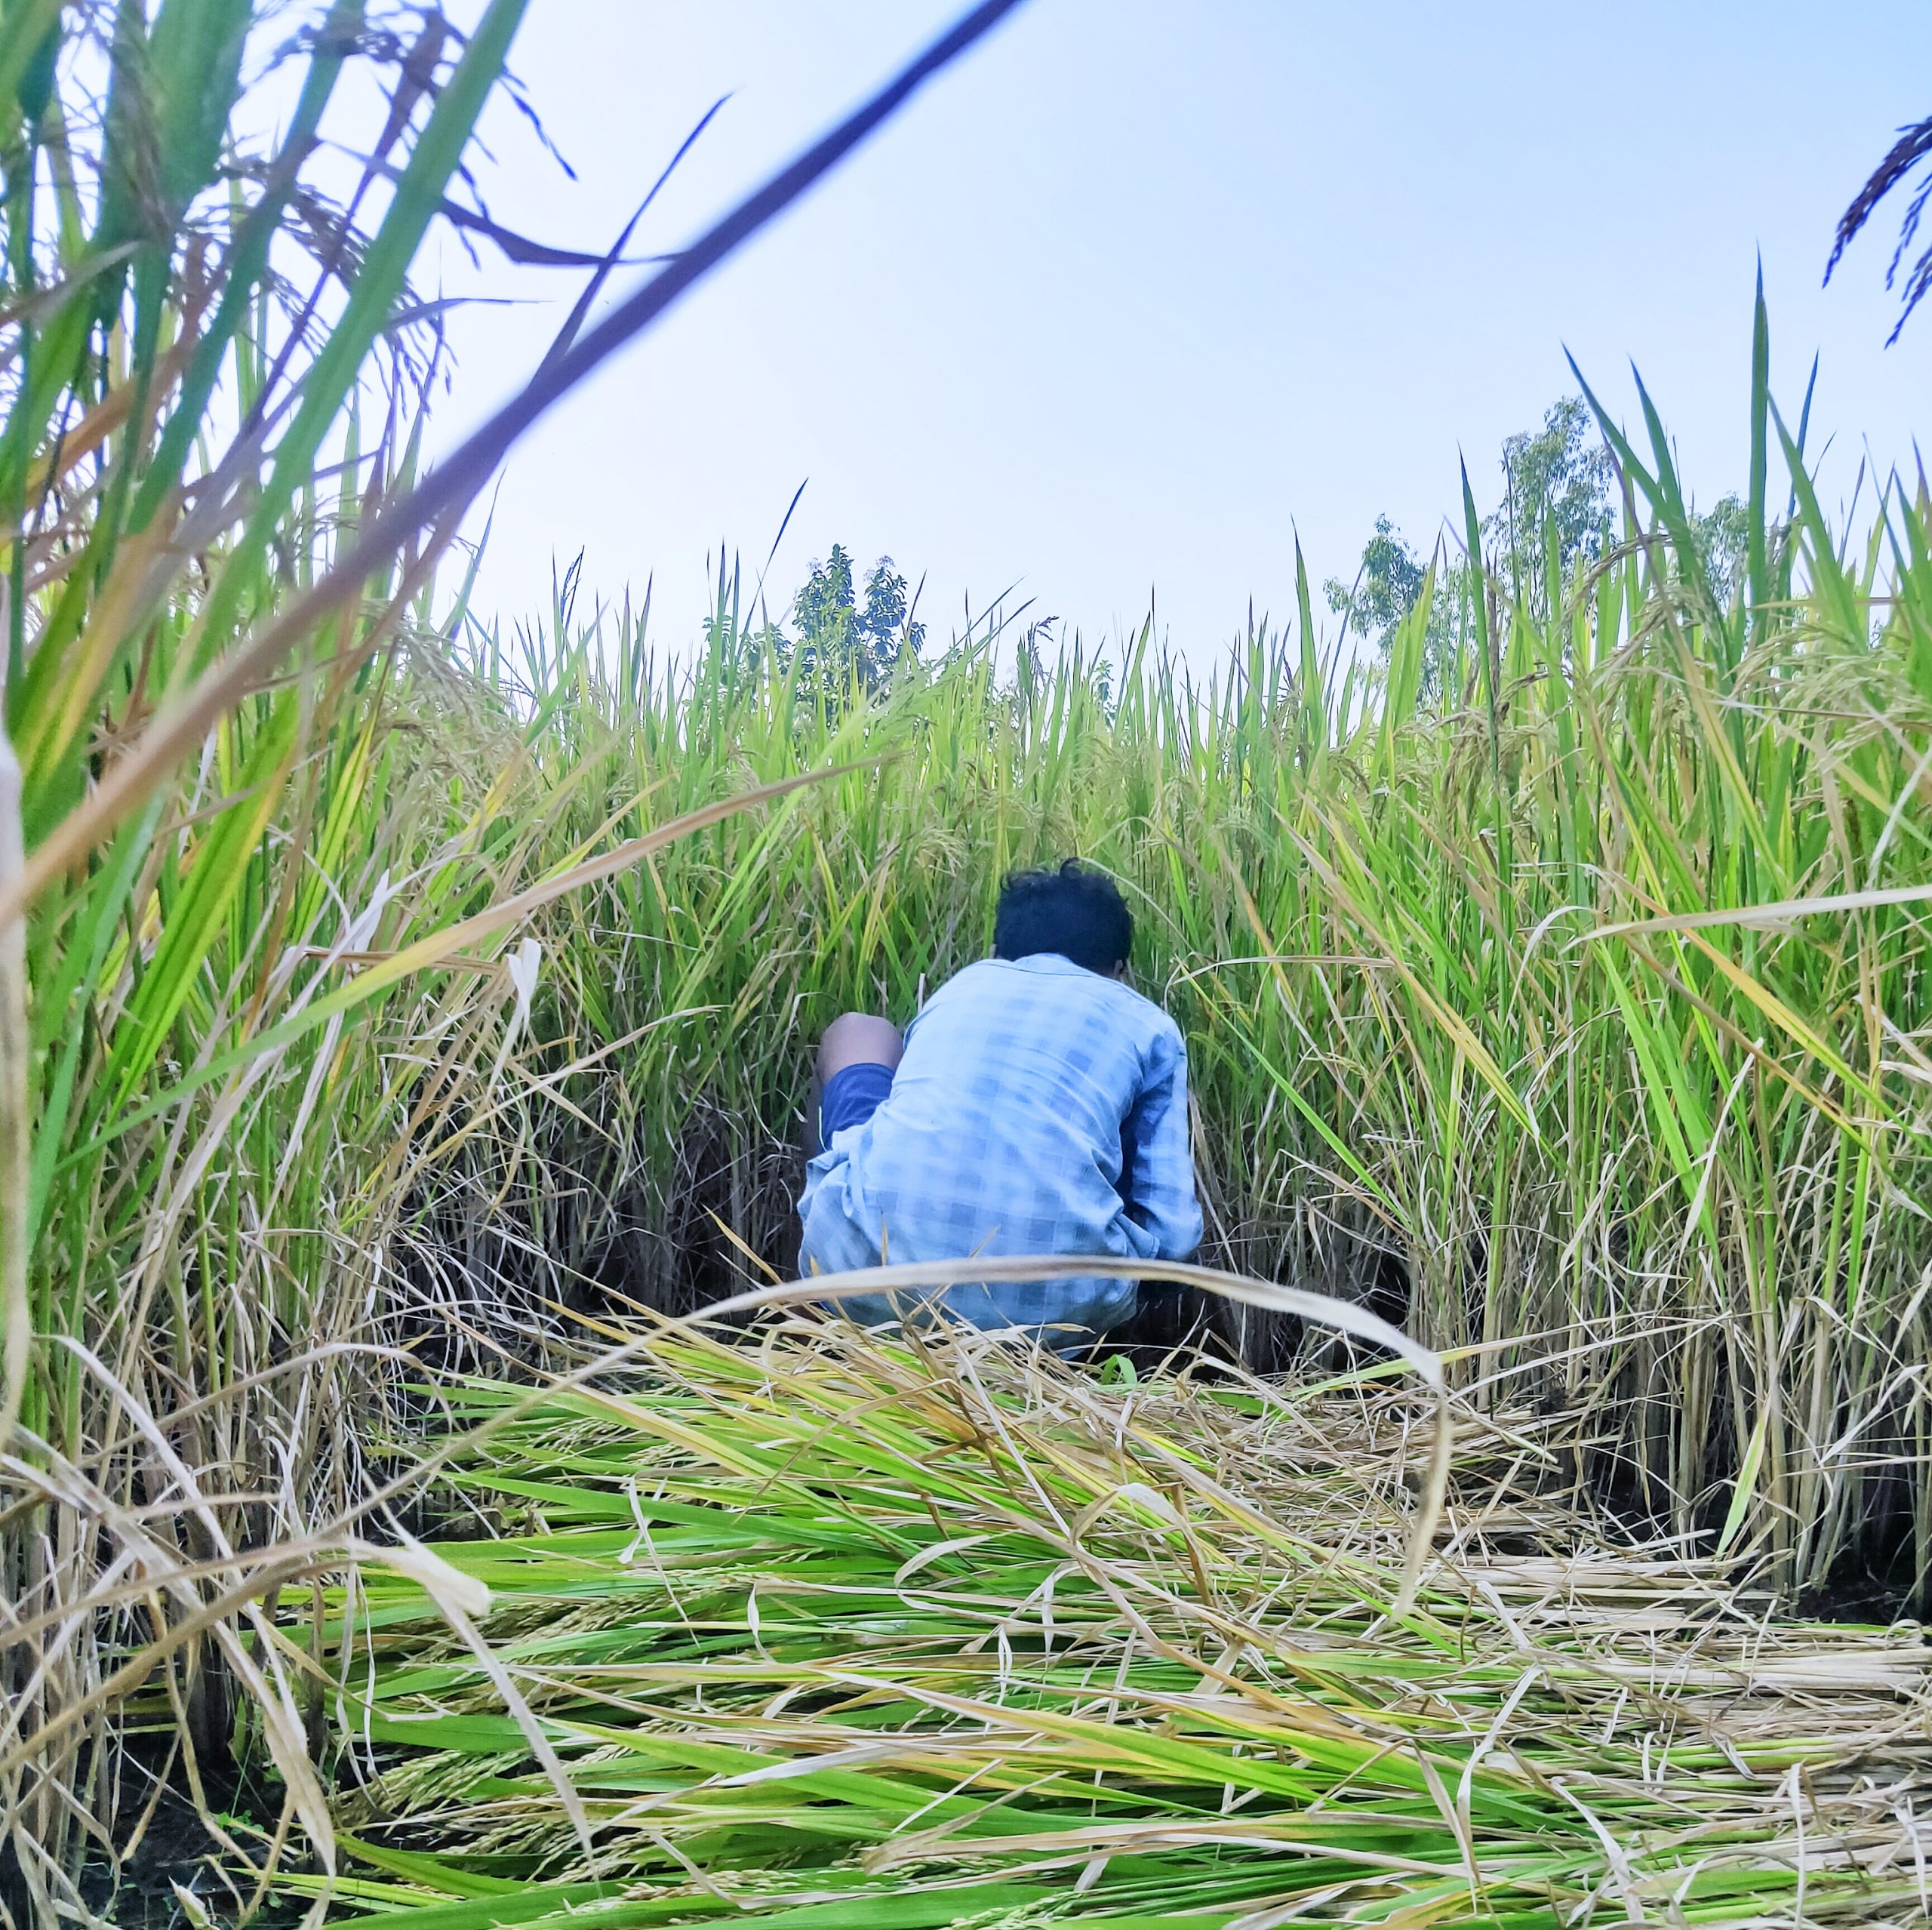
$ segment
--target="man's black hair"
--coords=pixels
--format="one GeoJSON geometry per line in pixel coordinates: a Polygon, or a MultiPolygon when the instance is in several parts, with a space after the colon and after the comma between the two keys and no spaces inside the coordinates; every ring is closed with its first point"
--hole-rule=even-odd
{"type": "Polygon", "coordinates": [[[1011,961],[1041,953],[1056,953],[1097,974],[1109,974],[1125,962],[1131,954],[1134,929],[1132,916],[1113,878],[1070,857],[1058,866],[1013,872],[1003,880],[995,913],[993,956],[1011,961]]]}

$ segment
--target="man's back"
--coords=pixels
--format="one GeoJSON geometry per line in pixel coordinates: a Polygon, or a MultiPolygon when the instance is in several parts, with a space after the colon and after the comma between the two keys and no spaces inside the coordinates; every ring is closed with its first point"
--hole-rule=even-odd
{"type": "MultiPolygon", "coordinates": [[[[826,1273],[886,1262],[965,1258],[977,1254],[1094,1254],[1127,1258],[1183,1258],[1199,1242],[1186,1117],[1185,1047],[1171,1019],[1118,980],[1044,953],[970,965],[937,993],[910,1027],[889,1092],[868,1120],[838,1132],[811,1165],[802,1205],[806,1267],[826,1273]]],[[[982,1325],[1068,1322],[1101,1331],[1131,1313],[1136,1290],[1131,1282],[1094,1279],[968,1288],[948,1296],[954,1312],[982,1325]]],[[[860,1319],[888,1318],[887,1309],[850,1307],[860,1319]]]]}

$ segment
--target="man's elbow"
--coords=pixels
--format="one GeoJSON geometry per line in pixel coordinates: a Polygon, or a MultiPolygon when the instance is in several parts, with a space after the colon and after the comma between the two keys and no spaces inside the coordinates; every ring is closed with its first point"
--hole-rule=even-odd
{"type": "Polygon", "coordinates": [[[1204,1235],[1203,1218],[1197,1208],[1190,1214],[1176,1217],[1163,1229],[1158,1257],[1179,1264],[1194,1261],[1199,1251],[1204,1235]]]}
{"type": "Polygon", "coordinates": [[[1164,1261],[1183,1262],[1191,1261],[1199,1250],[1203,1235],[1202,1219],[1198,1208],[1189,1214],[1155,1207],[1136,1201],[1125,1205],[1125,1217],[1149,1243],[1146,1257],[1164,1261]]]}

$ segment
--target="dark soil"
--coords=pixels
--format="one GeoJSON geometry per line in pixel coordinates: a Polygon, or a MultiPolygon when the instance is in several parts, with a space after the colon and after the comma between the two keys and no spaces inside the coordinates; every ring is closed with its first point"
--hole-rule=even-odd
{"type": "Polygon", "coordinates": [[[1907,1615],[1925,1615],[1927,1605],[1917,1568],[1912,1522],[1903,1509],[1869,1525],[1857,1542],[1840,1558],[1823,1587],[1804,1592],[1793,1606],[1798,1616],[1825,1622],[1883,1625],[1907,1615]]]}
{"type": "MultiPolygon", "coordinates": [[[[229,1859],[177,1783],[162,1792],[152,1818],[131,1852],[93,1863],[82,1878],[86,1904],[117,1930],[181,1930],[190,1920],[176,1895],[176,1886],[194,1896],[218,1922],[235,1918],[237,1899],[214,1868],[229,1859]]],[[[273,1793],[252,1776],[211,1774],[205,1765],[204,1787],[209,1799],[226,1818],[254,1818],[266,1827],[280,1805],[273,1793]]],[[[291,1930],[305,1913],[301,1903],[269,1899],[251,1920],[251,1930],[291,1930]]],[[[140,1813],[132,1803],[125,1824],[131,1833],[140,1813]]],[[[137,1742],[129,1752],[137,1759],[149,1753],[137,1742]]]]}

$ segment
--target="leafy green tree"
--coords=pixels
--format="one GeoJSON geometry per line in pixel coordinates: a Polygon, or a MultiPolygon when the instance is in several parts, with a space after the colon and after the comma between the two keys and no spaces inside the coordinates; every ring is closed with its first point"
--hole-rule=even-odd
{"type": "Polygon", "coordinates": [[[1420,591],[1426,571],[1386,513],[1377,516],[1374,534],[1364,549],[1356,582],[1352,587],[1331,578],[1323,586],[1330,609],[1343,616],[1356,633],[1380,642],[1413,606],[1420,591]]]}
{"type": "Polygon", "coordinates": [[[1506,569],[1521,586],[1520,593],[1543,614],[1546,533],[1553,525],[1560,572],[1565,580],[1577,560],[1594,561],[1608,551],[1613,540],[1617,475],[1611,452],[1596,436],[1592,414],[1581,396],[1560,398],[1546,412],[1541,429],[1509,436],[1504,442],[1501,460],[1505,481],[1504,500],[1482,527],[1506,569]]]}
{"type": "Polygon", "coordinates": [[[854,669],[869,694],[884,688],[903,648],[916,654],[924,645],[926,626],[911,617],[907,583],[888,556],[880,559],[866,582],[862,602],[855,593],[853,559],[841,544],[834,543],[826,561],[812,562],[807,581],[794,599],[792,616],[798,634],[795,646],[804,673],[826,680],[841,678],[854,669]]]}
{"type": "MultiPolygon", "coordinates": [[[[1595,437],[1591,414],[1581,397],[1564,397],[1546,411],[1541,428],[1507,436],[1500,459],[1505,484],[1503,502],[1480,525],[1491,566],[1540,617],[1546,614],[1548,543],[1553,533],[1560,575],[1566,580],[1578,560],[1592,561],[1606,553],[1614,541],[1617,476],[1613,457],[1595,437]]],[[[1324,586],[1328,606],[1386,659],[1395,628],[1415,605],[1426,577],[1426,566],[1386,514],[1377,518],[1352,586],[1331,578],[1324,586]]],[[[1469,591],[1466,568],[1462,562],[1440,554],[1423,648],[1423,694],[1433,697],[1446,688],[1456,657],[1469,591]]],[[[1728,522],[1713,554],[1730,559],[1728,522]]]]}
{"type": "Polygon", "coordinates": [[[823,659],[848,649],[857,621],[852,560],[841,545],[835,542],[826,562],[812,562],[808,580],[795,596],[792,614],[798,629],[801,647],[816,651],[823,659]]]}
{"type": "MultiPolygon", "coordinates": [[[[1386,514],[1378,516],[1352,586],[1331,578],[1323,584],[1328,608],[1343,617],[1348,629],[1373,644],[1386,660],[1396,627],[1415,606],[1427,575],[1427,568],[1386,514]]],[[[1463,567],[1438,553],[1436,582],[1424,641],[1421,694],[1435,697],[1446,686],[1454,664],[1466,572],[1463,567]]]]}
{"type": "Polygon", "coordinates": [[[1727,607],[1744,586],[1749,543],[1749,513],[1746,504],[1735,493],[1723,497],[1708,514],[1692,514],[1692,524],[1706,574],[1721,605],[1727,607]]]}

